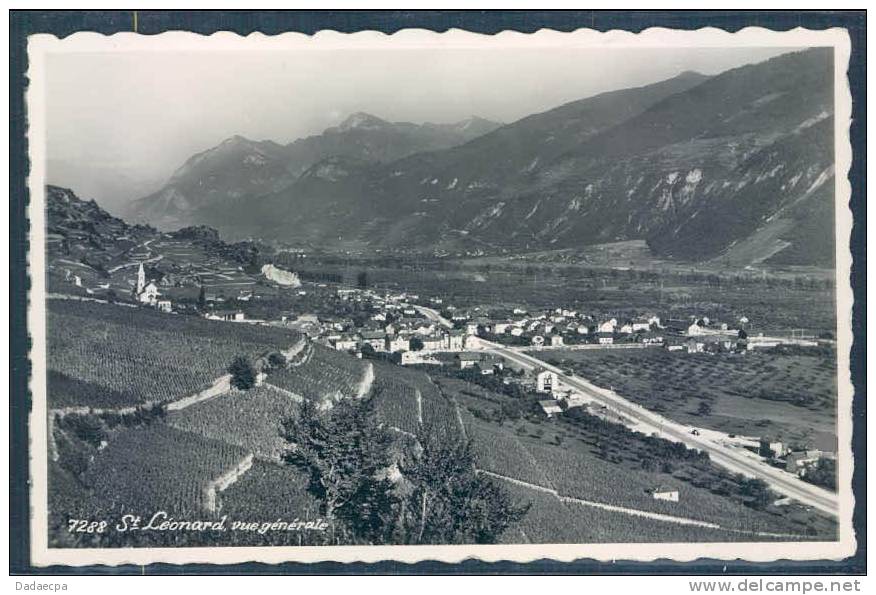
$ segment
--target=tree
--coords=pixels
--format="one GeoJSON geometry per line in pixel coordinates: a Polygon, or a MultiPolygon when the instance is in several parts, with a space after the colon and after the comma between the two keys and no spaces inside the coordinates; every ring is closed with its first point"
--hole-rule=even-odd
{"type": "Polygon", "coordinates": [[[206,297],[205,288],[202,284],[199,291],[197,306],[198,304],[198,309],[202,311],[206,310],[206,297]]]}
{"type": "Polygon", "coordinates": [[[712,405],[707,401],[700,401],[697,412],[701,416],[706,416],[711,415],[712,411],[712,405]]]}
{"type": "Polygon", "coordinates": [[[495,543],[506,529],[525,515],[529,507],[515,507],[506,491],[489,478],[477,473],[471,442],[427,430],[422,442],[422,452],[412,461],[401,467],[401,473],[412,485],[409,495],[403,499],[396,536],[397,542],[408,544],[432,544],[495,543]]]}
{"type": "Polygon", "coordinates": [[[471,443],[425,427],[420,440],[398,439],[381,424],[370,400],[344,400],[327,412],[308,400],[303,403],[297,417],[284,420],[282,434],[290,447],[283,460],[308,472],[308,491],[321,502],[321,512],[334,529],[334,543],[450,544],[455,543],[495,543],[506,528],[526,514],[528,508],[514,507],[507,493],[490,479],[477,473],[471,443]]]}
{"type": "Polygon", "coordinates": [[[245,356],[235,356],[228,368],[228,372],[232,375],[231,382],[232,386],[241,390],[247,390],[255,386],[256,380],[256,372],[251,362],[245,356]]]}
{"type": "Polygon", "coordinates": [[[283,421],[282,434],[290,447],[284,457],[285,461],[306,471],[309,476],[308,491],[321,502],[321,512],[332,527],[337,541],[376,543],[385,542],[392,527],[393,507],[392,484],[384,471],[390,466],[390,450],[391,438],[386,430],[376,422],[377,417],[370,400],[343,400],[327,412],[321,412],[313,401],[307,399],[302,405],[298,416],[283,421]]]}
{"type": "Polygon", "coordinates": [[[834,491],[836,490],[836,460],[828,458],[822,458],[814,468],[804,475],[804,479],[812,483],[834,491]]]}
{"type": "Polygon", "coordinates": [[[366,271],[362,271],[357,274],[357,287],[362,288],[366,288],[368,285],[368,277],[366,271]]]}
{"type": "Polygon", "coordinates": [[[285,367],[287,364],[287,359],[283,353],[279,352],[271,352],[268,356],[267,360],[271,368],[277,369],[285,367]]]}
{"type": "Polygon", "coordinates": [[[420,351],[424,348],[424,344],[421,338],[417,337],[410,338],[409,346],[412,351],[420,351]]]}
{"type": "Polygon", "coordinates": [[[741,482],[741,490],[742,494],[748,497],[748,503],[753,509],[761,510],[768,506],[772,500],[772,495],[767,484],[764,480],[757,478],[752,479],[748,478],[744,478],[741,482]]]}

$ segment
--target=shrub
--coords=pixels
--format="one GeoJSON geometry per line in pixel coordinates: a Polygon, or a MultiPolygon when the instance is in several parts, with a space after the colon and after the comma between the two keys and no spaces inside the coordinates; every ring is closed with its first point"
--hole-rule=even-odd
{"type": "Polygon", "coordinates": [[[236,356],[232,361],[228,368],[228,372],[232,375],[231,384],[236,388],[242,390],[247,390],[255,386],[256,378],[256,374],[252,364],[245,356],[236,356]]]}

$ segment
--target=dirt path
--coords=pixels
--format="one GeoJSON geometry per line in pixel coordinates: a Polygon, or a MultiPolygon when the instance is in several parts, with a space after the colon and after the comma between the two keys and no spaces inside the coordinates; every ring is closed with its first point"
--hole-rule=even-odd
{"type": "Polygon", "coordinates": [[[365,371],[357,389],[356,396],[359,399],[365,397],[370,391],[375,378],[374,367],[372,363],[368,361],[365,371]]]}
{"type": "Polygon", "coordinates": [[[422,394],[419,389],[416,389],[417,418],[418,424],[422,425],[423,421],[422,394]]]}
{"type": "Polygon", "coordinates": [[[208,484],[204,490],[204,507],[208,512],[213,513],[217,512],[218,507],[217,494],[228,488],[252,467],[254,456],[253,454],[247,454],[235,467],[208,484]]]}
{"type": "Polygon", "coordinates": [[[287,396],[294,401],[299,403],[303,401],[303,397],[293,392],[270,383],[265,381],[264,385],[281,393],[287,396]]]}
{"type": "Polygon", "coordinates": [[[206,389],[195,394],[172,402],[167,405],[167,411],[176,411],[181,410],[190,406],[228,393],[231,389],[231,375],[227,374],[216,379],[212,385],[206,389]]]}

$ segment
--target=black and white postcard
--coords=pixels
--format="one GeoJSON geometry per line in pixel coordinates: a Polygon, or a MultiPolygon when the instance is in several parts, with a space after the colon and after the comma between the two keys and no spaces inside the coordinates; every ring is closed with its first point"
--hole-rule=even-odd
{"type": "Polygon", "coordinates": [[[850,143],[849,36],[844,29],[651,30],[477,34],[460,30],[254,35],[188,33],[33,35],[28,41],[29,260],[31,557],[35,565],[438,560],[837,560],[854,553],[851,429],[850,143]]]}

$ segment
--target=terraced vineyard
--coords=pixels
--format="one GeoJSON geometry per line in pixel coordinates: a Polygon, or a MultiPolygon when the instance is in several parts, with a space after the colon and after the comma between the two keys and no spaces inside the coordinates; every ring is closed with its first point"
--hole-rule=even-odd
{"type": "MultiPolygon", "coordinates": [[[[639,517],[634,518],[622,513],[602,510],[582,505],[566,503],[549,494],[508,483],[502,482],[503,487],[508,491],[517,505],[532,504],[531,508],[524,518],[506,531],[504,543],[565,543],[570,544],[593,543],[666,543],[752,541],[752,535],[719,529],[682,525],[639,517]]],[[[758,541],[770,540],[759,536],[758,541]]]]}
{"type": "Polygon", "coordinates": [[[405,432],[416,434],[420,427],[418,412],[417,390],[410,384],[383,373],[378,373],[372,389],[372,398],[377,410],[385,423],[392,427],[405,432]]]}
{"type": "Polygon", "coordinates": [[[453,404],[430,379],[427,375],[419,371],[386,364],[375,363],[375,378],[372,395],[379,413],[387,424],[401,430],[415,434],[425,427],[437,432],[456,436],[460,431],[460,427],[453,404]]]}
{"type": "Polygon", "coordinates": [[[179,429],[189,431],[208,438],[219,440],[238,446],[266,459],[279,459],[285,445],[280,433],[282,419],[295,415],[298,407],[290,396],[266,385],[244,391],[233,391],[171,413],[167,423],[179,429]]]}
{"type": "Polygon", "coordinates": [[[745,531],[784,532],[795,532],[793,526],[771,516],[742,506],[702,488],[697,488],[668,474],[642,471],[618,473],[618,466],[591,455],[546,445],[528,444],[526,449],[539,468],[544,470],[549,482],[560,494],[597,502],[699,520],[718,524],[722,527],[745,531]],[[679,491],[680,502],[674,503],[654,499],[647,491],[659,486],[670,487],[679,491]]]}
{"type": "MultiPolygon", "coordinates": [[[[219,495],[220,513],[236,521],[261,522],[271,522],[278,519],[288,522],[298,520],[306,522],[319,518],[319,504],[307,491],[307,476],[291,466],[256,460],[251,468],[236,482],[219,495]]],[[[235,545],[306,545],[322,542],[326,535],[305,531],[282,531],[252,535],[236,532],[232,536],[235,545]]]]}
{"type": "Polygon", "coordinates": [[[479,422],[469,415],[464,417],[468,435],[473,442],[479,468],[495,473],[523,481],[547,487],[552,487],[550,481],[543,468],[539,466],[530,452],[514,434],[497,429],[493,426],[479,422]]]}
{"type": "Polygon", "coordinates": [[[205,490],[210,482],[236,467],[249,454],[242,448],[182,431],[160,423],[124,430],[102,450],[95,455],[94,460],[84,476],[84,483],[92,489],[95,497],[101,502],[104,514],[140,514],[147,517],[156,511],[164,510],[171,515],[189,515],[193,518],[202,518],[204,513],[205,490]]]}
{"type": "Polygon", "coordinates": [[[269,383],[307,399],[318,400],[327,398],[336,399],[356,396],[367,373],[367,363],[345,354],[340,353],[320,345],[312,345],[312,351],[306,361],[300,365],[272,373],[268,379],[269,383]]]}
{"type": "Polygon", "coordinates": [[[235,355],[256,356],[272,349],[287,349],[301,338],[295,332],[276,328],[211,321],[189,316],[173,316],[144,309],[66,300],[49,300],[48,305],[48,326],[49,330],[48,363],[50,374],[49,406],[53,408],[76,406],[123,407],[152,402],[173,400],[201,389],[223,374],[228,364],[235,355]]]}

